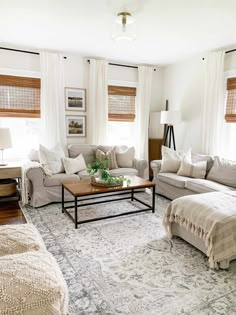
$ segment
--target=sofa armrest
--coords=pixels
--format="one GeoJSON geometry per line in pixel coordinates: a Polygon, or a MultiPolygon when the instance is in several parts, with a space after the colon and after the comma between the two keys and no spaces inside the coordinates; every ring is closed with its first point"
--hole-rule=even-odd
{"type": "Polygon", "coordinates": [[[160,172],[161,166],[161,160],[153,160],[153,162],[152,160],[150,164],[152,171],[153,169],[153,180],[154,182],[157,178],[158,173],[160,172]]]}
{"type": "Polygon", "coordinates": [[[41,164],[37,162],[32,162],[28,163],[22,167],[22,201],[23,205],[28,203],[28,199],[32,194],[34,190],[44,186],[44,179],[46,176],[45,172],[41,164]]]}
{"type": "Polygon", "coordinates": [[[136,159],[136,158],[133,160],[134,168],[138,170],[138,176],[142,178],[146,177],[145,176],[145,170],[146,170],[148,166],[148,162],[146,160],[142,159],[136,159]]]}

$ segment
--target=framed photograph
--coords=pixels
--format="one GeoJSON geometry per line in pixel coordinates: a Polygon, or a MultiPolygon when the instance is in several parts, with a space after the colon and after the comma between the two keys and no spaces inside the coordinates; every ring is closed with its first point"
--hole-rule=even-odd
{"type": "Polygon", "coordinates": [[[66,116],[66,133],[67,137],[85,137],[86,135],[86,117],[84,116],[66,116]]]}
{"type": "Polygon", "coordinates": [[[85,89],[75,88],[65,88],[65,98],[66,106],[65,104],[66,110],[75,111],[73,110],[81,111],[85,111],[86,109],[86,94],[85,89]]]}

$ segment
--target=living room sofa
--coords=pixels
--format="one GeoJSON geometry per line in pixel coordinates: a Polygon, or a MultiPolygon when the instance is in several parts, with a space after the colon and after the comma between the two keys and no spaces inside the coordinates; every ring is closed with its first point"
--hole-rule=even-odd
{"type": "MultiPolygon", "coordinates": [[[[33,163],[25,169],[24,176],[23,185],[27,186],[27,193],[30,205],[34,207],[39,207],[54,202],[61,202],[61,184],[64,182],[75,182],[89,177],[86,169],[74,174],[67,174],[63,172],[55,174],[47,175],[44,169],[40,163],[36,152],[33,157],[29,157],[33,163]]],[[[122,157],[123,163],[119,164],[119,160],[117,160],[118,164],[118,168],[109,170],[111,175],[116,176],[125,175],[123,176],[136,175],[143,178],[144,177],[144,173],[148,166],[148,162],[146,160],[133,158],[131,161],[124,161],[126,152],[129,148],[126,146],[121,146],[117,148],[119,153],[124,155],[122,157]]],[[[86,165],[95,161],[96,157],[96,150],[98,149],[106,153],[114,148],[113,146],[100,146],[85,144],[72,144],[68,146],[68,158],[75,158],[82,154],[86,165]]],[[[65,201],[69,201],[73,199],[68,192],[65,192],[65,201]]],[[[131,157],[127,154],[127,159],[131,157]]]]}
{"type": "Polygon", "coordinates": [[[151,167],[153,171],[153,180],[156,184],[156,193],[164,196],[172,200],[173,200],[179,197],[196,194],[219,191],[229,191],[236,190],[236,162],[221,158],[217,156],[204,155],[193,153],[191,153],[191,158],[193,162],[206,161],[207,163],[207,169],[205,178],[194,178],[185,176],[181,176],[176,173],[168,172],[161,172],[162,160],[153,160],[151,163],[151,167]]]}

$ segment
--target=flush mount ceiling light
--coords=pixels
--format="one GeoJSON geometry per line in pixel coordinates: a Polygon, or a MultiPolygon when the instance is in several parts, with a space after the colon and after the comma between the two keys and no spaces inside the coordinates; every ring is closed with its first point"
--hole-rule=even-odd
{"type": "Polygon", "coordinates": [[[116,40],[132,40],[136,39],[135,28],[135,21],[131,14],[127,12],[121,12],[119,13],[118,13],[112,36],[113,39],[116,40]]]}

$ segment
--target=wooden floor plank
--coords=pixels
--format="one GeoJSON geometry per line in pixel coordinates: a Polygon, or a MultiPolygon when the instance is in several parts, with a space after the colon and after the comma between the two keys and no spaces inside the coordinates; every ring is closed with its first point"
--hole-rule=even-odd
{"type": "Polygon", "coordinates": [[[1,202],[0,205],[0,225],[11,224],[21,224],[26,223],[26,220],[22,212],[18,203],[18,201],[12,201],[10,202],[1,202]]]}

